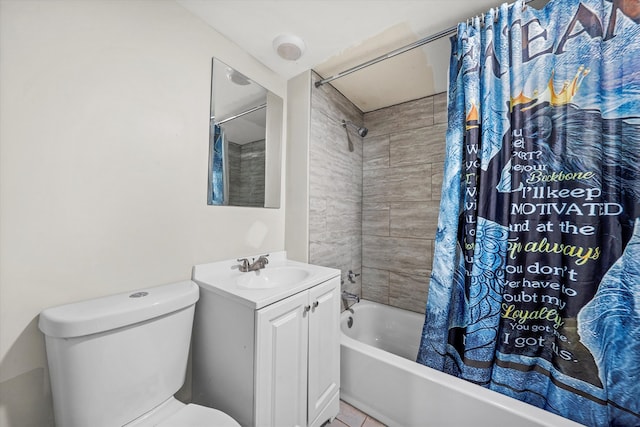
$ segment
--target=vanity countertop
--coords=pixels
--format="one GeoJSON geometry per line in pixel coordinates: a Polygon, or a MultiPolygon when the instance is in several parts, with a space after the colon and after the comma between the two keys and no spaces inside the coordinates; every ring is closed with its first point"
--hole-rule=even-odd
{"type": "MultiPolygon", "coordinates": [[[[256,310],[300,292],[340,275],[340,270],[316,265],[293,261],[286,258],[286,252],[282,251],[269,254],[269,262],[265,268],[256,271],[242,272],[238,271],[240,263],[235,259],[193,266],[192,279],[198,284],[202,290],[220,294],[256,310]]],[[[250,260],[259,258],[260,255],[246,257],[250,260]]]]}

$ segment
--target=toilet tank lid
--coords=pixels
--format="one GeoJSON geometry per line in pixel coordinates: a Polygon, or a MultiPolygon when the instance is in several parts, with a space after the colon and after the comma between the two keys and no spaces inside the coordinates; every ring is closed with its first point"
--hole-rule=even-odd
{"type": "Polygon", "coordinates": [[[199,297],[199,288],[193,281],[184,281],[176,283],[132,291],[54,307],[43,310],[39,317],[39,328],[46,335],[51,337],[66,338],[78,337],[103,332],[130,325],[177,311],[196,303],[199,297]]]}

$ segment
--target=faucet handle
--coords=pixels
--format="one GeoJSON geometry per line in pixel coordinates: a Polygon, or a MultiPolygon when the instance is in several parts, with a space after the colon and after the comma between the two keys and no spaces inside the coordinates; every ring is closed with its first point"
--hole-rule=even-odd
{"type": "Polygon", "coordinates": [[[266,255],[260,255],[256,261],[253,263],[258,265],[258,268],[264,268],[269,262],[268,258],[269,254],[264,254],[266,255]]]}
{"type": "Polygon", "coordinates": [[[356,283],[355,278],[361,275],[359,273],[355,273],[351,270],[348,271],[347,277],[350,283],[356,283]]]}
{"type": "Polygon", "coordinates": [[[240,262],[239,270],[242,272],[248,272],[249,270],[249,265],[250,263],[248,259],[246,258],[240,258],[242,259],[237,259],[237,262],[240,262]]]}

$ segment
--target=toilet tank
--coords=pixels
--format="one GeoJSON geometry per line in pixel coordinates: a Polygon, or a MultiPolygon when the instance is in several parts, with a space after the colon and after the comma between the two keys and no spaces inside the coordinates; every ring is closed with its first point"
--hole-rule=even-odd
{"type": "Polygon", "coordinates": [[[190,280],[46,309],[40,314],[39,328],[45,335],[47,356],[52,388],[55,418],[57,426],[74,427],[108,427],[121,426],[144,414],[175,394],[184,383],[193,321],[194,306],[199,296],[198,286],[190,280]]]}

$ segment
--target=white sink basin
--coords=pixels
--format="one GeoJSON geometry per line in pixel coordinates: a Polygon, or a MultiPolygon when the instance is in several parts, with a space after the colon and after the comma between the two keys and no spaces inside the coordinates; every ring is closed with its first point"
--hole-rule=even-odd
{"type": "Polygon", "coordinates": [[[309,271],[301,268],[285,266],[283,267],[272,267],[250,272],[242,273],[236,280],[237,287],[248,289],[266,289],[284,286],[289,286],[300,282],[304,280],[310,275],[309,271]]]}
{"type": "MultiPolygon", "coordinates": [[[[268,266],[260,270],[249,272],[240,272],[237,258],[206,264],[196,265],[193,269],[192,278],[200,287],[202,292],[211,292],[228,297],[252,309],[257,310],[340,275],[340,270],[290,260],[286,258],[286,251],[270,253],[268,266]]],[[[260,255],[248,255],[247,259],[254,259],[260,255]]]]}

